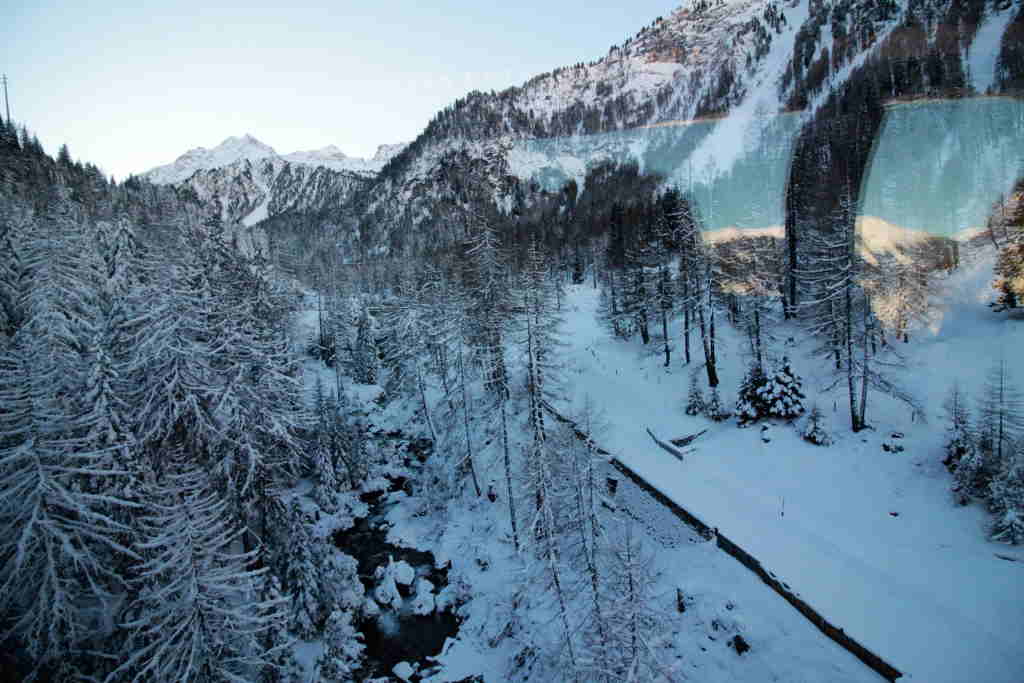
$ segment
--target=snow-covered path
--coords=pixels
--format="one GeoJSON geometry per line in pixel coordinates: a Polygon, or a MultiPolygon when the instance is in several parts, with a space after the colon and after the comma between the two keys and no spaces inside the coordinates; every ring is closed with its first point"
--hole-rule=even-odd
{"type": "MultiPolygon", "coordinates": [[[[1013,349],[1024,341],[1024,324],[1000,320],[977,302],[991,272],[991,259],[963,267],[950,281],[944,307],[929,334],[907,349],[913,355],[904,379],[926,403],[930,424],[911,424],[906,408],[873,395],[868,417],[878,430],[852,435],[844,421],[842,400],[833,415],[837,443],[827,450],[805,444],[790,427],[775,425],[771,444],[762,443],[758,429],[738,429],[733,421],[718,425],[683,414],[688,374],[675,349],[672,367],[666,370],[657,349],[612,339],[596,322],[597,292],[586,284],[573,289],[567,304],[567,392],[574,402],[588,394],[604,412],[609,427],[600,440],[626,464],[659,489],[743,546],[831,621],[904,672],[904,680],[933,683],[978,681],[1021,683],[1024,672],[1024,552],[985,540],[986,513],[978,507],[955,508],[948,495],[949,476],[941,465],[941,399],[953,376],[964,380],[967,391],[975,391],[998,348],[1013,349]],[[696,444],[697,453],[682,464],[653,444],[645,431],[648,426],[663,439],[710,429],[696,444]],[[906,452],[895,455],[882,451],[881,444],[894,429],[905,433],[906,452]],[[995,553],[1019,559],[1016,563],[997,557],[995,553]]],[[[723,401],[731,405],[742,373],[741,344],[723,325],[721,352],[723,401]]],[[[818,365],[793,348],[795,369],[807,378],[818,365]]],[[[832,397],[819,397],[823,408],[833,408],[832,397]]]]}

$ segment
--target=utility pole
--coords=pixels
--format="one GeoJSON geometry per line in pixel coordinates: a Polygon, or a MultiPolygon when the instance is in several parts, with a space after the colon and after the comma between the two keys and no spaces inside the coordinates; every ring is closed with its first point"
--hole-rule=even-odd
{"type": "Polygon", "coordinates": [[[8,81],[6,74],[2,75],[2,81],[3,85],[6,116],[5,121],[10,124],[10,116],[8,95],[8,91],[7,87],[8,81]]]}

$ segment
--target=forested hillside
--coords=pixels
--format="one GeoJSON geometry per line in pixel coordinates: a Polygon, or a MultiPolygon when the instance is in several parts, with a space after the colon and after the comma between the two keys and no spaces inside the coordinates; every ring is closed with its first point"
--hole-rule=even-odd
{"type": "Polygon", "coordinates": [[[558,69],[499,93],[471,93],[438,113],[418,138],[371,175],[340,170],[258,154],[222,166],[184,163],[155,185],[143,175],[116,182],[63,147],[51,158],[28,129],[0,119],[0,647],[0,678],[49,681],[649,681],[870,680],[870,659],[918,681],[1019,681],[1022,613],[1014,600],[1024,541],[1024,406],[1018,357],[1024,282],[1024,167],[1006,179],[986,224],[964,235],[915,231],[863,214],[863,190],[893,100],[1022,96],[1024,8],[1005,0],[699,0],[658,19],[598,60],[558,69]],[[711,231],[703,196],[743,158],[743,142],[782,130],[764,122],[793,115],[793,144],[778,144],[787,168],[781,225],[711,231]],[[561,159],[570,179],[549,187],[512,151],[523,139],[577,138],[648,126],[688,128],[697,119],[708,126],[672,178],[633,158],[561,159]],[[790,591],[838,625],[826,628],[764,585],[790,591]],[[984,78],[973,50],[998,47],[984,78]],[[843,638],[859,641],[869,656],[838,647],[843,638]],[[710,180],[695,186],[693,165],[710,180]]]}
{"type": "Polygon", "coordinates": [[[302,609],[331,610],[335,602],[298,604],[291,595],[309,589],[304,580],[346,585],[343,574],[307,575],[312,543],[302,561],[290,548],[304,523],[301,511],[286,508],[278,492],[305,469],[301,375],[288,340],[293,299],[270,278],[265,256],[243,257],[193,195],[135,180],[114,185],[93,166],[73,161],[64,147],[56,160],[46,155],[31,135],[7,123],[2,126],[0,256],[0,404],[0,609],[4,625],[4,678],[55,680],[255,680],[276,666],[289,624],[309,623],[302,609]]]}

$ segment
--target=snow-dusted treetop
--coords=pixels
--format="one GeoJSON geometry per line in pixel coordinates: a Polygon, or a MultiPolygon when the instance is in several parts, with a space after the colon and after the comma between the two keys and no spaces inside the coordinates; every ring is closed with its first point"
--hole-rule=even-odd
{"type": "Polygon", "coordinates": [[[273,148],[247,133],[241,136],[231,136],[212,149],[200,147],[189,150],[172,163],[154,168],[141,174],[155,184],[172,184],[185,181],[198,171],[225,167],[242,160],[254,161],[267,158],[280,159],[295,164],[317,167],[321,166],[336,170],[368,174],[376,174],[388,160],[400,152],[408,143],[380,145],[372,159],[346,156],[335,144],[320,149],[301,151],[280,155],[273,148]]]}

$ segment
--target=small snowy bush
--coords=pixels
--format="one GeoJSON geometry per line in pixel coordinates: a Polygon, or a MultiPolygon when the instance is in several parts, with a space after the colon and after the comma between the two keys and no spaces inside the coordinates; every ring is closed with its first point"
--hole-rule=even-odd
{"type": "Polygon", "coordinates": [[[1024,509],[1009,508],[996,521],[993,525],[991,537],[992,540],[1016,545],[1024,543],[1024,509]]]}
{"type": "Polygon", "coordinates": [[[823,413],[817,405],[813,405],[808,415],[800,434],[804,440],[816,445],[823,446],[829,446],[832,442],[832,438],[828,427],[827,420],[823,413]]]}
{"type": "Polygon", "coordinates": [[[687,402],[685,408],[685,414],[692,416],[703,415],[706,411],[706,405],[703,393],[700,387],[698,375],[698,370],[695,368],[690,374],[690,378],[687,402]]]}
{"type": "Polygon", "coordinates": [[[731,414],[724,406],[721,400],[720,394],[716,386],[711,391],[709,400],[706,406],[706,416],[717,422],[723,421],[729,418],[731,414]]]}
{"type": "Polygon", "coordinates": [[[767,413],[767,406],[759,393],[760,389],[764,386],[767,380],[761,368],[755,364],[749,368],[740,387],[734,412],[738,419],[738,423],[741,427],[765,417],[767,413]]]}
{"type": "Polygon", "coordinates": [[[983,497],[985,493],[984,479],[985,465],[983,453],[973,448],[963,454],[957,463],[954,472],[954,484],[952,489],[959,504],[965,505],[976,497],[983,497]]]}

